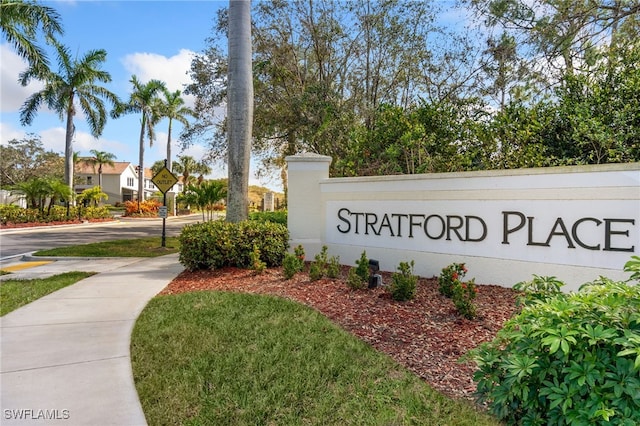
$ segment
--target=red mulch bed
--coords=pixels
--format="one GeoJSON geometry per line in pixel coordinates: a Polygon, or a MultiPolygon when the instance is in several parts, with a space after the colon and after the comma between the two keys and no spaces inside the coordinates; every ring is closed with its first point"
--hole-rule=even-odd
{"type": "MultiPolygon", "coordinates": [[[[299,273],[291,280],[285,280],[281,268],[271,268],[258,275],[255,271],[235,268],[225,268],[214,271],[184,271],[163,290],[161,294],[176,294],[184,292],[207,290],[229,291],[276,295],[302,303],[317,310],[342,327],[408,368],[436,389],[452,397],[472,400],[475,384],[472,379],[474,368],[472,363],[460,363],[459,358],[469,350],[493,338],[503,324],[516,310],[515,302],[517,294],[514,290],[494,285],[478,285],[479,292],[474,302],[477,307],[478,318],[470,321],[459,316],[451,301],[439,294],[437,278],[420,279],[415,299],[407,302],[394,302],[383,287],[355,291],[348,288],[345,280],[324,279],[311,282],[307,273],[299,273]]],[[[383,273],[383,283],[390,282],[391,273],[383,273]]],[[[343,278],[349,267],[343,267],[343,278]]]]}
{"type": "Polygon", "coordinates": [[[103,219],[91,219],[82,221],[77,219],[73,220],[65,221],[37,222],[19,223],[14,223],[0,224],[0,229],[12,229],[29,228],[45,226],[66,225],[76,224],[80,224],[86,222],[96,223],[101,222],[108,222],[116,220],[112,218],[105,218],[103,219]]]}

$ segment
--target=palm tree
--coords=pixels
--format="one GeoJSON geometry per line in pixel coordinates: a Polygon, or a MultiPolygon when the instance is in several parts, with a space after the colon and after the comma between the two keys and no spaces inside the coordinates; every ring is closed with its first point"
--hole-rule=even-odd
{"type": "Polygon", "coordinates": [[[158,99],[157,112],[161,117],[168,118],[169,122],[168,128],[167,151],[166,159],[167,161],[166,167],[171,171],[172,170],[171,149],[172,124],[174,119],[186,126],[188,123],[187,116],[195,117],[194,111],[184,105],[184,101],[179,90],[172,92],[164,89],[164,99],[158,99]]]}
{"type": "Polygon", "coordinates": [[[35,177],[27,181],[16,184],[13,188],[11,192],[23,195],[25,197],[28,207],[39,210],[43,213],[44,209],[44,201],[48,194],[48,182],[43,178],[35,177]]]}
{"type": "Polygon", "coordinates": [[[113,167],[115,166],[114,160],[117,158],[114,154],[102,151],[94,150],[89,151],[92,153],[94,157],[87,160],[87,163],[93,166],[95,172],[95,166],[98,165],[98,185],[103,189],[102,179],[103,165],[109,165],[113,167]]]}
{"type": "Polygon", "coordinates": [[[251,2],[246,0],[230,0],[228,14],[229,31],[228,62],[228,105],[227,110],[229,147],[228,148],[228,174],[229,178],[227,214],[225,219],[230,222],[239,222],[248,218],[248,190],[253,112],[253,85],[252,62],[251,19],[251,2]]]}
{"type": "Polygon", "coordinates": [[[106,61],[106,51],[101,49],[90,51],[80,59],[72,60],[68,49],[58,43],[54,43],[59,61],[59,73],[55,73],[47,67],[31,66],[20,75],[21,85],[26,86],[32,79],[41,80],[44,84],[44,88],[30,96],[23,105],[20,111],[21,124],[31,124],[41,104],[45,103],[48,108],[58,113],[62,120],[66,118],[65,151],[65,183],[73,190],[74,165],[73,160],[73,136],[75,132],[74,118],[79,107],[86,118],[92,135],[97,138],[101,135],[107,120],[107,114],[103,98],[115,105],[119,102],[117,96],[98,83],[107,83],[111,81],[110,73],[101,69],[102,64],[106,61]]]}
{"type": "Polygon", "coordinates": [[[69,187],[63,182],[57,179],[54,179],[46,181],[46,189],[50,198],[49,203],[47,210],[47,215],[49,215],[54,204],[57,199],[62,200],[66,204],[72,199],[73,193],[69,187]]]}
{"type": "Polygon", "coordinates": [[[181,174],[183,177],[183,184],[185,185],[189,184],[190,179],[194,173],[205,175],[211,173],[211,169],[204,162],[200,162],[196,161],[193,157],[189,156],[179,156],[177,162],[173,164],[174,171],[181,174]]]}
{"type": "Polygon", "coordinates": [[[149,145],[152,146],[155,136],[155,126],[159,119],[159,115],[155,109],[158,106],[156,100],[159,92],[165,90],[165,83],[159,80],[153,79],[143,85],[134,74],[130,81],[133,86],[133,90],[127,103],[118,104],[111,114],[113,118],[117,118],[124,114],[135,113],[142,113],[139,141],[138,187],[138,195],[137,199],[139,204],[144,200],[144,137],[146,132],[149,139],[149,145]]]}
{"type": "Polygon", "coordinates": [[[39,28],[41,28],[47,40],[52,40],[55,34],[62,34],[63,32],[59,14],[53,8],[39,4],[34,1],[12,0],[2,0],[0,7],[0,27],[6,41],[11,44],[19,56],[27,60],[30,65],[38,68],[48,66],[48,60],[43,50],[35,42],[39,28]]]}
{"type": "Polygon", "coordinates": [[[200,186],[192,185],[188,185],[185,190],[181,195],[181,200],[187,204],[193,204],[202,210],[203,221],[210,220],[213,218],[214,205],[227,197],[227,192],[226,186],[223,182],[217,181],[209,181],[207,182],[203,182],[200,186]],[[207,215],[205,219],[205,210],[207,215]]]}

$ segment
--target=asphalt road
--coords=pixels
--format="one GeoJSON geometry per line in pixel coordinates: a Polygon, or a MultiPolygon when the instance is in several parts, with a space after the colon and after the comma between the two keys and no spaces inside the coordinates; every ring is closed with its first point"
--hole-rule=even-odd
{"type": "MultiPolygon", "coordinates": [[[[51,227],[40,227],[25,229],[5,230],[0,231],[0,261],[34,251],[73,245],[112,240],[138,238],[162,235],[162,218],[152,219],[121,219],[117,222],[51,227]]],[[[177,236],[185,224],[202,221],[202,215],[193,215],[166,219],[166,237],[177,236]]]]}

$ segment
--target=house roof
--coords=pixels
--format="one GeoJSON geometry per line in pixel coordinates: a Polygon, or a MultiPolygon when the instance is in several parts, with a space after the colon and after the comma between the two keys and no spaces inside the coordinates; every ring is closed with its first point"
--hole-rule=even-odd
{"type": "MultiPolygon", "coordinates": [[[[136,172],[136,166],[133,166],[131,162],[114,162],[113,166],[105,163],[102,167],[102,175],[121,175],[130,165],[136,172]]],[[[76,174],[85,174],[96,175],[98,172],[98,165],[93,166],[88,160],[81,159],[76,163],[75,170],[76,174]]],[[[145,168],[145,178],[150,179],[153,177],[153,172],[150,168],[145,168]]]]}
{"type": "MultiPolygon", "coordinates": [[[[105,164],[102,167],[102,174],[115,174],[120,175],[132,164],[129,162],[114,162],[113,165],[105,164]]],[[[89,161],[85,160],[81,160],[77,162],[75,167],[76,173],[83,174],[98,174],[98,165],[92,165],[89,161]]]]}

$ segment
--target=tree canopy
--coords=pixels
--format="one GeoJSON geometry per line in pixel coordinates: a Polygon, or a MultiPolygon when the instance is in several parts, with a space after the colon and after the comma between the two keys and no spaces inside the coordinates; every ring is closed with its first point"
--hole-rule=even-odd
{"type": "MultiPolygon", "coordinates": [[[[341,2],[273,0],[255,3],[253,10],[253,72],[255,95],[253,151],[265,167],[283,167],[285,156],[306,151],[333,156],[331,174],[339,176],[431,172],[633,161],[640,160],[638,131],[638,81],[640,77],[640,1],[612,2],[606,0],[574,1],[466,0],[466,4],[486,24],[473,33],[452,32],[436,26],[439,2],[356,0],[341,2]]],[[[216,113],[227,98],[226,62],[220,42],[226,37],[226,13],[221,13],[207,49],[193,60],[191,70],[193,82],[186,91],[196,96],[197,124],[184,132],[183,141],[207,141],[212,158],[226,158],[226,123],[216,113]]]]}

